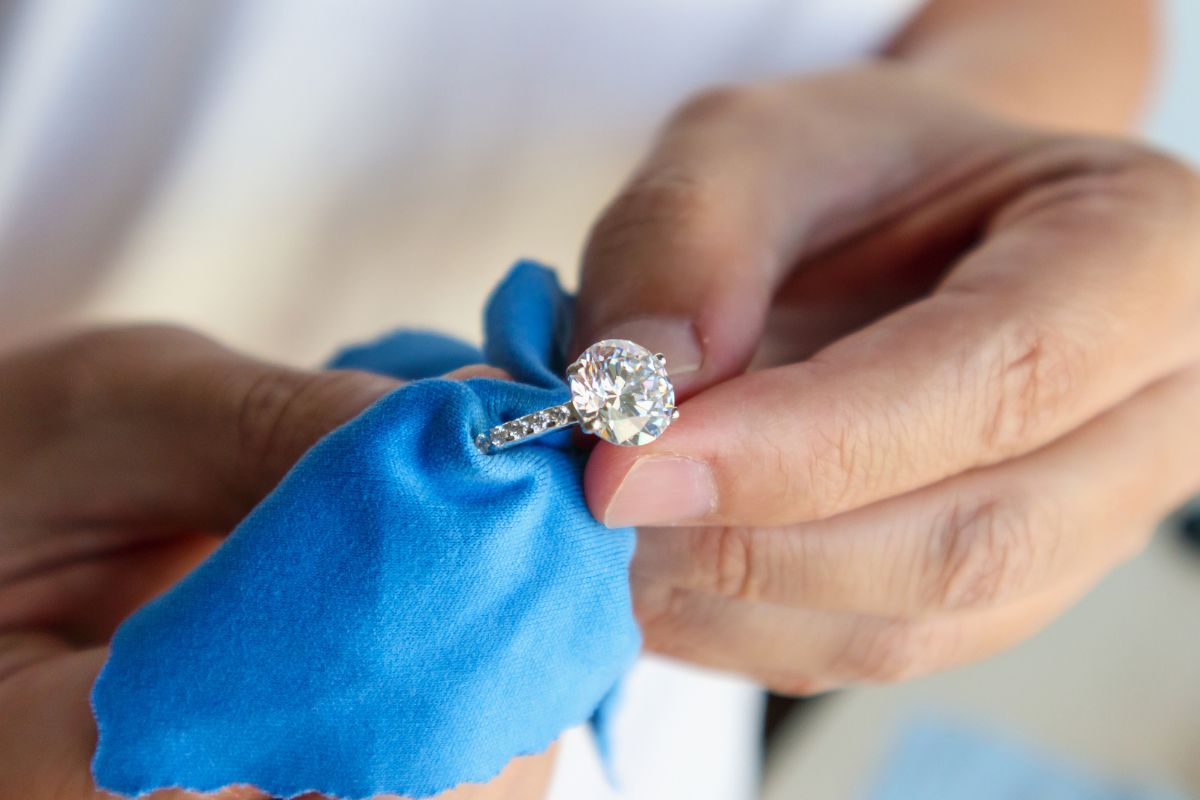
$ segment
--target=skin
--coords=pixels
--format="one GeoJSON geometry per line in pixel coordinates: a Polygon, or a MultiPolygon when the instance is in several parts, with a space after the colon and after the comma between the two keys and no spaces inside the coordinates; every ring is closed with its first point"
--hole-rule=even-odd
{"type": "MultiPolygon", "coordinates": [[[[1128,144],[1077,135],[1121,130],[1135,116],[1150,50],[1146,3],[1115,0],[1098,16],[1086,0],[935,0],[895,41],[885,64],[838,74],[705,93],[675,114],[646,163],[597,224],[585,260],[576,343],[580,348],[640,317],[683,321],[660,347],[676,366],[699,366],[679,379],[685,414],[659,443],[636,450],[599,446],[589,463],[585,488],[596,516],[614,523],[614,498],[639,459],[663,455],[693,465],[683,489],[657,474],[666,496],[694,503],[700,490],[715,490],[698,514],[627,502],[622,522],[674,525],[643,528],[633,571],[635,601],[651,648],[754,675],[778,690],[801,693],[853,681],[898,679],[985,655],[1027,636],[1143,541],[1153,519],[1200,483],[1200,432],[1177,423],[1198,400],[1200,201],[1195,177],[1173,161],[1128,144]]],[[[101,797],[87,772],[95,736],[86,697],[116,624],[199,562],[313,442],[397,384],[363,373],[301,371],[253,361],[186,330],[139,328],[72,334],[0,354],[0,719],[20,721],[0,727],[0,796],[60,800],[101,797]]],[[[543,792],[553,754],[515,760],[493,783],[454,790],[452,798],[530,798],[543,792]]],[[[220,793],[223,798],[263,796],[244,787],[220,793]]]]}
{"type": "MultiPolygon", "coordinates": [[[[304,372],[251,360],[196,334],[173,328],[148,327],[92,331],[57,338],[0,359],[0,536],[0,720],[0,797],[65,800],[112,797],[93,788],[89,765],[96,738],[87,695],[107,652],[107,642],[121,620],[199,563],[317,439],[400,385],[393,380],[355,371],[304,372]]],[[[448,800],[500,800],[535,797],[543,793],[554,754],[516,759],[488,786],[465,785],[442,796],[448,800]]],[[[220,798],[263,798],[264,794],[245,786],[220,793],[220,798]]],[[[487,367],[471,367],[449,375],[453,379],[502,373],[487,367]]],[[[153,793],[154,800],[178,800],[196,795],[178,790],[153,793]]]]}
{"type": "Polygon", "coordinates": [[[716,90],[691,100],[667,123],[653,151],[593,230],[582,273],[576,347],[613,334],[634,338],[680,365],[681,417],[659,441],[641,448],[597,447],[587,467],[586,490],[593,512],[610,525],[642,525],[633,568],[636,607],[652,650],[748,675],[783,693],[805,694],[851,683],[901,680],[985,657],[1034,633],[1145,542],[1157,519],[1200,487],[1200,432],[1191,421],[1200,396],[1200,185],[1188,168],[1136,144],[1064,130],[1112,131],[1133,118],[1146,47],[1141,3],[1116,4],[1125,17],[1077,27],[1111,48],[1103,60],[1051,22],[1078,19],[1088,3],[1035,3],[1046,25],[1030,24],[1034,3],[938,3],[898,38],[891,61],[828,75],[716,90]],[[1088,91],[1090,69],[1112,75],[1111,93],[1088,91]],[[998,56],[1037,48],[1051,68],[998,56]]]}

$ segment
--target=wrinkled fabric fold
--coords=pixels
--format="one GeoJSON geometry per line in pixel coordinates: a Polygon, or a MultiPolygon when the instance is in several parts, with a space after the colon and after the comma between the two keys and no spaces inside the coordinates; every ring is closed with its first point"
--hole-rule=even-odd
{"type": "Polygon", "coordinates": [[[129,797],[172,785],[203,792],[248,783],[279,797],[314,791],[340,798],[367,798],[383,792],[421,797],[495,776],[512,757],[542,751],[565,729],[602,713],[641,645],[629,598],[628,565],[635,544],[632,530],[605,530],[588,512],[581,489],[582,458],[562,432],[496,455],[482,455],[472,444],[473,434],[503,420],[566,400],[561,349],[571,304],[548,269],[522,262],[497,288],[485,314],[485,360],[514,376],[513,383],[484,378],[455,383],[430,377],[477,359],[474,348],[438,334],[403,331],[342,353],[332,365],[421,379],[394,392],[315,445],[202,566],[121,625],[91,698],[100,736],[92,767],[98,786],[129,797]]]}

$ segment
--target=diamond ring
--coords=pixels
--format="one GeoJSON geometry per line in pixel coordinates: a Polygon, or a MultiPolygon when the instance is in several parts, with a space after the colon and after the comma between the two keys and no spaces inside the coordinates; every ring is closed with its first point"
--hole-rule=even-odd
{"type": "Polygon", "coordinates": [[[485,453],[491,453],[575,424],[580,424],[583,430],[613,444],[633,446],[648,444],[660,436],[680,413],[675,407],[674,389],[667,373],[665,357],[628,340],[611,339],[600,341],[586,349],[565,371],[571,394],[571,401],[523,416],[494,427],[475,438],[475,445],[485,453]]]}

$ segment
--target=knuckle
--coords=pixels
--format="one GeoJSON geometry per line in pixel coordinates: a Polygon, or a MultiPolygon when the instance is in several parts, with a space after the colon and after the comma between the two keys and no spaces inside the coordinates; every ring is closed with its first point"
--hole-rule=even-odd
{"type": "Polygon", "coordinates": [[[711,170],[698,169],[689,156],[679,154],[691,149],[672,147],[672,134],[681,130],[720,124],[726,121],[747,127],[746,116],[765,124],[773,109],[769,89],[757,87],[718,87],[700,93],[684,104],[668,124],[666,134],[650,163],[638,172],[600,215],[590,231],[585,259],[589,262],[620,254],[649,235],[670,238],[670,243],[700,253],[711,251],[735,257],[746,247],[752,245],[731,219],[727,207],[727,194],[709,174],[711,170]]]}
{"type": "MultiPolygon", "coordinates": [[[[1036,224],[1043,232],[1078,236],[1085,241],[1098,236],[1139,242],[1143,247],[1173,245],[1181,239],[1181,231],[1193,232],[1200,213],[1200,179],[1190,167],[1166,154],[1134,142],[1055,135],[1043,138],[1025,154],[1029,180],[1018,197],[1006,205],[988,226],[993,230],[1008,228],[1019,222],[1036,224]]],[[[1193,235],[1189,244],[1195,245],[1200,239],[1193,235]]]]}
{"type": "Polygon", "coordinates": [[[599,217],[589,236],[587,260],[596,260],[621,251],[638,242],[649,233],[669,232],[672,237],[685,241],[706,232],[709,221],[715,220],[717,200],[712,190],[703,179],[686,171],[657,168],[635,177],[599,217]]]}
{"type": "MultiPolygon", "coordinates": [[[[891,437],[875,437],[867,420],[880,420],[882,416],[862,413],[848,405],[832,411],[827,415],[828,423],[817,427],[806,440],[799,475],[790,481],[794,490],[803,485],[803,492],[790,491],[791,505],[795,505],[799,496],[806,496],[807,513],[813,518],[826,518],[849,508],[861,497],[870,495],[877,476],[877,461],[887,456],[878,448],[891,437]]],[[[787,476],[793,470],[786,467],[795,457],[785,454],[781,458],[781,474],[787,476]]]]}
{"type": "Polygon", "coordinates": [[[1007,499],[952,504],[936,524],[928,555],[929,563],[934,565],[931,582],[925,602],[930,607],[941,610],[956,610],[993,605],[1011,597],[1028,584],[1040,547],[1034,532],[1031,513],[1023,502],[1007,499]]]}
{"type": "Polygon", "coordinates": [[[289,432],[296,427],[297,416],[303,414],[301,399],[318,385],[321,376],[280,369],[267,369],[257,374],[237,389],[236,432],[239,453],[243,460],[243,467],[253,486],[253,477],[270,470],[280,452],[285,449],[284,444],[289,432]]]}
{"type": "Polygon", "coordinates": [[[814,512],[817,517],[829,517],[843,506],[852,480],[860,468],[858,459],[860,448],[856,446],[855,439],[846,426],[842,426],[831,433],[821,433],[814,438],[807,462],[807,478],[817,502],[814,512]]]}
{"type": "Polygon", "coordinates": [[[141,325],[87,329],[68,334],[55,342],[53,346],[55,358],[65,364],[69,363],[110,362],[125,355],[131,350],[144,349],[149,342],[169,343],[176,338],[200,338],[199,335],[182,328],[166,325],[141,325]]]}
{"type": "Polygon", "coordinates": [[[981,439],[986,451],[997,457],[1004,457],[1023,451],[1031,441],[1040,439],[1048,427],[1077,393],[1081,373],[1087,368],[1088,355],[1085,348],[1072,344],[1064,333],[1042,324],[1018,319],[992,340],[990,351],[982,360],[984,385],[981,396],[989,399],[984,405],[981,439]]]}
{"type": "Polygon", "coordinates": [[[1182,212],[1190,224],[1185,229],[1194,232],[1199,226],[1195,223],[1200,223],[1200,176],[1194,168],[1176,160],[1156,153],[1152,165],[1160,180],[1179,201],[1182,212]]]}
{"type": "Polygon", "coordinates": [[[1157,253],[1155,279],[1170,287],[1170,294],[1162,295],[1166,303],[1176,295],[1192,299],[1200,272],[1193,267],[1200,256],[1200,177],[1191,167],[1168,155],[1134,142],[1055,136],[1044,140],[1031,157],[1039,161],[1031,187],[993,219],[992,227],[997,229],[1034,218],[1044,232],[1078,236],[1083,242],[1101,237],[1122,242],[1140,254],[1157,253]],[[1173,263],[1183,268],[1166,268],[1173,263]]]}
{"type": "Polygon", "coordinates": [[[1164,284],[1164,289],[1179,298],[1187,298],[1189,312],[1195,313],[1195,294],[1200,291],[1200,230],[1200,175],[1191,167],[1166,155],[1144,149],[1139,152],[1138,170],[1145,175],[1145,183],[1148,188],[1138,195],[1137,202],[1143,208],[1154,209],[1143,215],[1152,229],[1146,237],[1158,243],[1168,242],[1167,257],[1162,262],[1182,265],[1182,269],[1159,269],[1155,277],[1164,284]]]}
{"type": "Polygon", "coordinates": [[[715,594],[732,599],[755,600],[759,594],[758,582],[752,566],[753,562],[754,534],[750,528],[743,526],[725,526],[699,529],[694,541],[696,560],[703,572],[702,585],[715,594]]]}
{"type": "Polygon", "coordinates": [[[214,343],[206,337],[185,327],[168,324],[143,324],[83,330],[69,335],[59,341],[58,346],[60,356],[67,360],[82,361],[99,361],[108,366],[132,353],[149,354],[161,354],[173,351],[177,348],[215,347],[214,343]]]}
{"type": "MultiPolygon", "coordinates": [[[[1180,160],[1156,149],[1133,141],[1109,140],[1093,140],[1084,145],[1091,158],[1086,160],[1082,172],[1118,177],[1133,176],[1138,178],[1136,185],[1150,187],[1153,191],[1166,195],[1181,191],[1181,198],[1196,199],[1197,178],[1195,172],[1180,160]]],[[[1121,184],[1115,181],[1110,185],[1115,193],[1121,184]]]]}
{"type": "MultiPolygon", "coordinates": [[[[240,484],[256,495],[269,488],[320,438],[364,409],[396,385],[391,379],[353,370],[340,370],[309,372],[278,367],[267,367],[244,371],[231,385],[233,427],[239,462],[240,484]]],[[[223,406],[221,420],[229,420],[230,407],[223,406]]],[[[382,444],[370,442],[369,447],[382,444]]]]}
{"type": "Polygon", "coordinates": [[[882,620],[874,619],[858,627],[847,640],[844,650],[835,660],[833,673],[850,675],[855,680],[877,683],[894,683],[927,673],[941,656],[944,646],[922,624],[896,620],[882,620]]]}
{"type": "Polygon", "coordinates": [[[1187,182],[1190,170],[1173,158],[1139,143],[1114,139],[1051,136],[1041,141],[1039,146],[1030,151],[1034,178],[1033,191],[1025,194],[1018,203],[1009,209],[1009,213],[1058,208],[1105,209],[1113,199],[1133,202],[1135,195],[1148,188],[1158,193],[1170,186],[1181,187],[1187,182]]]}
{"type": "Polygon", "coordinates": [[[770,113],[774,107],[771,89],[764,85],[725,84],[708,87],[693,95],[682,104],[672,118],[670,126],[708,125],[732,119],[759,118],[765,113],[770,113]]]}
{"type": "Polygon", "coordinates": [[[151,380],[160,372],[152,367],[168,368],[172,361],[163,355],[213,345],[208,339],[183,327],[168,325],[139,325],[84,330],[70,334],[54,342],[43,356],[45,362],[54,364],[54,369],[49,372],[51,388],[45,396],[53,401],[45,410],[67,421],[86,416],[90,411],[115,399],[124,402],[134,399],[123,385],[128,380],[151,380]]]}

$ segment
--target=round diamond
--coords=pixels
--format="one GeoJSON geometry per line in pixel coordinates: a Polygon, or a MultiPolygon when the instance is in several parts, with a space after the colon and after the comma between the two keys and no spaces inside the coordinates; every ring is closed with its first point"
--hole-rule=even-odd
{"type": "Polygon", "coordinates": [[[669,425],[675,411],[674,392],[664,364],[654,353],[630,340],[611,339],[601,341],[591,346],[568,368],[567,375],[573,402],[583,429],[617,445],[641,445],[649,443],[662,434],[669,425]]]}

